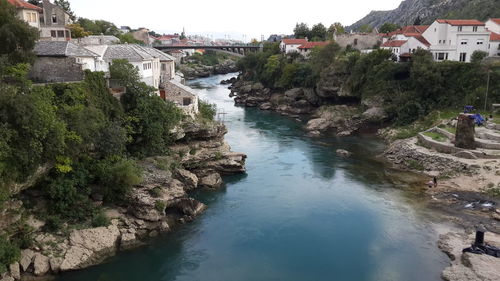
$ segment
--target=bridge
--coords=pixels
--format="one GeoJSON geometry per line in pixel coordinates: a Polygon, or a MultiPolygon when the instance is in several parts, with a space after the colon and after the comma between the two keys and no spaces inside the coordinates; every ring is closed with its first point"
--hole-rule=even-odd
{"type": "Polygon", "coordinates": [[[250,52],[258,52],[262,50],[263,46],[261,45],[255,45],[250,45],[153,45],[153,47],[157,49],[162,51],[177,50],[196,49],[215,50],[229,52],[240,55],[244,56],[250,52]]]}

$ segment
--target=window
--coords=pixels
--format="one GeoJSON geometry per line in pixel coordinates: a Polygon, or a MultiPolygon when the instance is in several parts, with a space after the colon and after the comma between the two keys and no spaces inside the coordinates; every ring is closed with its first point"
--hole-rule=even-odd
{"type": "Polygon", "coordinates": [[[439,40],[439,44],[441,44],[442,40],[439,40]]]}
{"type": "Polygon", "coordinates": [[[56,14],[52,14],[52,23],[58,24],[57,23],[57,18],[56,14]]]}
{"type": "Polygon", "coordinates": [[[51,30],[51,37],[56,38],[57,36],[57,34],[55,30],[51,30]]]}
{"type": "Polygon", "coordinates": [[[187,98],[185,96],[183,99],[183,106],[187,106],[191,104],[191,98],[187,98]]]}
{"type": "Polygon", "coordinates": [[[70,32],[67,30],[65,30],[65,32],[66,38],[70,38],[70,32]]]}
{"type": "Polygon", "coordinates": [[[460,53],[460,56],[459,61],[461,62],[465,62],[466,60],[466,53],[460,53]]]}
{"type": "Polygon", "coordinates": [[[461,45],[467,45],[468,44],[468,40],[467,39],[463,39],[462,41],[461,39],[461,45]]]}
{"type": "Polygon", "coordinates": [[[164,63],[162,63],[162,71],[166,71],[166,64],[164,63]]]}
{"type": "Polygon", "coordinates": [[[27,15],[27,21],[31,23],[36,23],[37,21],[36,13],[29,12],[27,15]]]}
{"type": "Polygon", "coordinates": [[[64,30],[58,30],[57,33],[57,37],[62,38],[66,35],[64,35],[64,30]]]}
{"type": "Polygon", "coordinates": [[[478,27],[476,26],[473,27],[473,32],[477,32],[478,31],[478,27]]]}
{"type": "Polygon", "coordinates": [[[358,43],[358,39],[354,39],[354,45],[355,47],[358,43]]]}
{"type": "Polygon", "coordinates": [[[462,26],[458,26],[458,32],[461,32],[462,30],[462,26]]]}
{"type": "Polygon", "coordinates": [[[477,41],[477,45],[483,45],[484,44],[484,40],[480,39],[477,41]]]}
{"type": "Polygon", "coordinates": [[[438,53],[437,56],[437,60],[445,60],[447,56],[447,54],[445,53],[438,53]]]}

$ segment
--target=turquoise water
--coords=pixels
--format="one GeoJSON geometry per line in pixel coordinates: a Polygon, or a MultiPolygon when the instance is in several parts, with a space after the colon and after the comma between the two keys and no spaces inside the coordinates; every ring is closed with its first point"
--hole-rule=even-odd
{"type": "Polygon", "coordinates": [[[219,85],[219,80],[230,78],[230,74],[190,81],[193,87],[198,89],[201,98],[216,103],[229,130],[226,139],[235,151],[248,153],[247,174],[225,177],[226,186],[220,191],[199,191],[192,195],[209,206],[208,210],[194,222],[181,226],[171,233],[154,240],[146,247],[121,253],[105,264],[81,271],[64,274],[57,280],[116,280],[127,281],[180,280],[348,280],[440,280],[440,272],[448,263],[447,257],[437,249],[434,216],[419,207],[419,190],[398,182],[394,173],[373,158],[384,148],[380,142],[369,137],[310,139],[303,134],[301,123],[274,113],[236,107],[228,96],[229,92],[226,87],[219,85]],[[350,159],[339,158],[334,151],[339,147],[354,152],[350,159]]]}

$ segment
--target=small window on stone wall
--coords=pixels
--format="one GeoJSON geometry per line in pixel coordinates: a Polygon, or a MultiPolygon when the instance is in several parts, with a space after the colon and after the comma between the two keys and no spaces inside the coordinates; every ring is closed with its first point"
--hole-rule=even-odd
{"type": "Polygon", "coordinates": [[[191,98],[183,98],[183,106],[187,106],[191,104],[191,98]]]}
{"type": "Polygon", "coordinates": [[[52,14],[52,23],[56,23],[55,24],[57,23],[57,18],[56,14],[52,14]]]}

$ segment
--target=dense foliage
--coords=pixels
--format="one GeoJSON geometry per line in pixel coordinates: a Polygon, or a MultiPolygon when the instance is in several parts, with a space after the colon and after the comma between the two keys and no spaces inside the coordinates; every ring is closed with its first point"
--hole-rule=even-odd
{"type": "Polygon", "coordinates": [[[488,72],[490,73],[489,104],[500,99],[500,67],[496,65],[487,65],[480,63],[486,54],[479,52],[475,52],[473,63],[447,62],[434,62],[429,52],[420,50],[415,53],[411,62],[407,63],[397,63],[393,61],[391,52],[387,50],[376,50],[369,54],[361,54],[357,51],[349,49],[343,50],[335,43],[313,49],[308,60],[297,54],[287,55],[281,54],[277,46],[270,44],[265,46],[265,52],[249,55],[241,60],[239,65],[243,72],[245,79],[262,82],[266,87],[282,90],[298,87],[315,88],[320,79],[338,79],[346,91],[359,100],[377,96],[385,101],[386,110],[394,123],[403,125],[410,123],[434,110],[453,107],[457,108],[467,104],[482,108],[485,103],[485,97],[488,72]]]}

